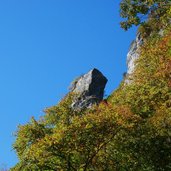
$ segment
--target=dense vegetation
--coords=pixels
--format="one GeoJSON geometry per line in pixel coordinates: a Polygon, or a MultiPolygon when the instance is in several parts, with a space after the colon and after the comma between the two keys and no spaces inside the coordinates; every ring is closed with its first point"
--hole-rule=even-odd
{"type": "MultiPolygon", "coordinates": [[[[126,30],[130,28],[133,25],[143,25],[147,22],[145,22],[147,19],[148,17],[148,20],[153,20],[153,23],[158,23],[160,18],[164,16],[168,12],[166,11],[170,8],[171,2],[171,0],[122,0],[120,4],[120,13],[121,17],[125,19],[125,21],[121,22],[121,27],[126,30]]],[[[150,26],[149,24],[148,26],[150,26]]]]}
{"type": "MultiPolygon", "coordinates": [[[[44,170],[51,171],[61,170],[76,171],[130,171],[167,171],[171,170],[171,28],[167,21],[171,16],[169,8],[160,18],[158,24],[154,25],[154,29],[150,30],[150,36],[145,39],[140,51],[140,56],[136,62],[136,67],[134,73],[125,78],[131,80],[131,84],[127,84],[123,81],[118,89],[111,94],[107,99],[91,109],[80,111],[73,111],[70,105],[74,94],[69,94],[57,105],[45,110],[45,115],[37,122],[33,117],[28,124],[19,126],[16,135],[16,140],[14,147],[19,159],[19,163],[10,170],[15,171],[40,171],[44,170]],[[162,35],[158,33],[158,28],[162,29],[162,35]]],[[[140,28],[141,34],[147,35],[147,30],[141,25],[144,28],[140,28]]],[[[151,19],[146,22],[146,25],[150,25],[151,19]]],[[[130,2],[129,0],[122,2],[130,2]]]]}

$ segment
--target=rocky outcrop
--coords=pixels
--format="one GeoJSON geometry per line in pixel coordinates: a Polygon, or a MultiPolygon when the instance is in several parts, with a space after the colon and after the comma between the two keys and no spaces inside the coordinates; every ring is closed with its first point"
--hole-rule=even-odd
{"type": "Polygon", "coordinates": [[[143,42],[143,40],[140,34],[141,33],[138,33],[135,40],[133,41],[130,47],[129,51],[127,55],[127,66],[128,68],[127,73],[128,75],[132,74],[135,68],[135,62],[136,60],[139,56],[139,49],[143,42]]]}
{"type": "Polygon", "coordinates": [[[70,91],[77,95],[76,96],[73,101],[72,106],[73,109],[76,110],[81,110],[85,108],[90,108],[92,105],[97,104],[103,99],[104,93],[104,89],[107,82],[107,78],[98,70],[97,69],[93,69],[88,72],[88,73],[81,76],[72,83],[71,89],[72,90],[70,91]]]}
{"type": "MultiPolygon", "coordinates": [[[[142,38],[141,34],[138,31],[136,38],[132,43],[128,52],[127,57],[127,77],[126,82],[128,83],[130,82],[129,77],[133,72],[135,68],[136,65],[135,62],[138,58],[139,57],[139,53],[141,45],[145,42],[145,38],[142,38]]],[[[163,36],[164,34],[164,30],[162,29],[161,28],[157,34],[160,36],[163,36]]],[[[151,34],[148,35],[151,36],[151,34]]]]}

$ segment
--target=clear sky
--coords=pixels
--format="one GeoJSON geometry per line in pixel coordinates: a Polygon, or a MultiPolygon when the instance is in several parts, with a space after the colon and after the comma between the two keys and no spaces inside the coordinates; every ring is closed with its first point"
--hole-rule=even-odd
{"type": "Polygon", "coordinates": [[[1,116],[0,133],[0,166],[5,164],[9,167],[13,166],[17,161],[16,155],[12,149],[12,144],[14,141],[14,133],[17,129],[17,125],[27,123],[33,115],[37,120],[43,113],[43,109],[49,106],[55,105],[68,91],[69,84],[73,79],[95,67],[99,69],[109,79],[106,89],[106,94],[110,94],[119,84],[122,79],[123,74],[126,70],[126,56],[130,43],[134,39],[136,32],[135,28],[127,32],[123,31],[119,25],[119,0],[1,0],[0,3],[0,112],[1,116]]]}

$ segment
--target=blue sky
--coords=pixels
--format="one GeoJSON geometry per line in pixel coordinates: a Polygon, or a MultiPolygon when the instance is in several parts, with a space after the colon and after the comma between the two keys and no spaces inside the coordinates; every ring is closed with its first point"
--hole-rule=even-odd
{"type": "Polygon", "coordinates": [[[0,165],[6,165],[9,167],[13,166],[17,161],[16,155],[12,149],[12,144],[14,141],[13,133],[17,130],[17,125],[27,123],[33,115],[38,119],[43,113],[43,109],[49,106],[55,105],[68,91],[69,84],[73,79],[95,67],[102,71],[109,80],[106,89],[106,94],[110,94],[119,84],[122,79],[123,74],[126,70],[126,56],[130,43],[134,38],[137,30],[134,28],[127,32],[123,31],[119,25],[120,20],[119,15],[119,1],[115,0],[23,0],[2,0],[0,4],[0,93],[1,115],[0,134],[0,165]]]}

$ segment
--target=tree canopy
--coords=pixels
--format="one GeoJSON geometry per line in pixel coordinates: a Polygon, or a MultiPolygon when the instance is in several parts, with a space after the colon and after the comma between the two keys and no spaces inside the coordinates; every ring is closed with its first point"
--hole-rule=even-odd
{"type": "Polygon", "coordinates": [[[125,18],[125,21],[121,22],[121,27],[126,30],[128,30],[131,26],[136,25],[136,26],[143,23],[147,20],[151,18],[156,20],[165,15],[167,10],[170,8],[171,4],[171,0],[122,0],[120,4],[120,14],[122,18],[125,18]]]}

